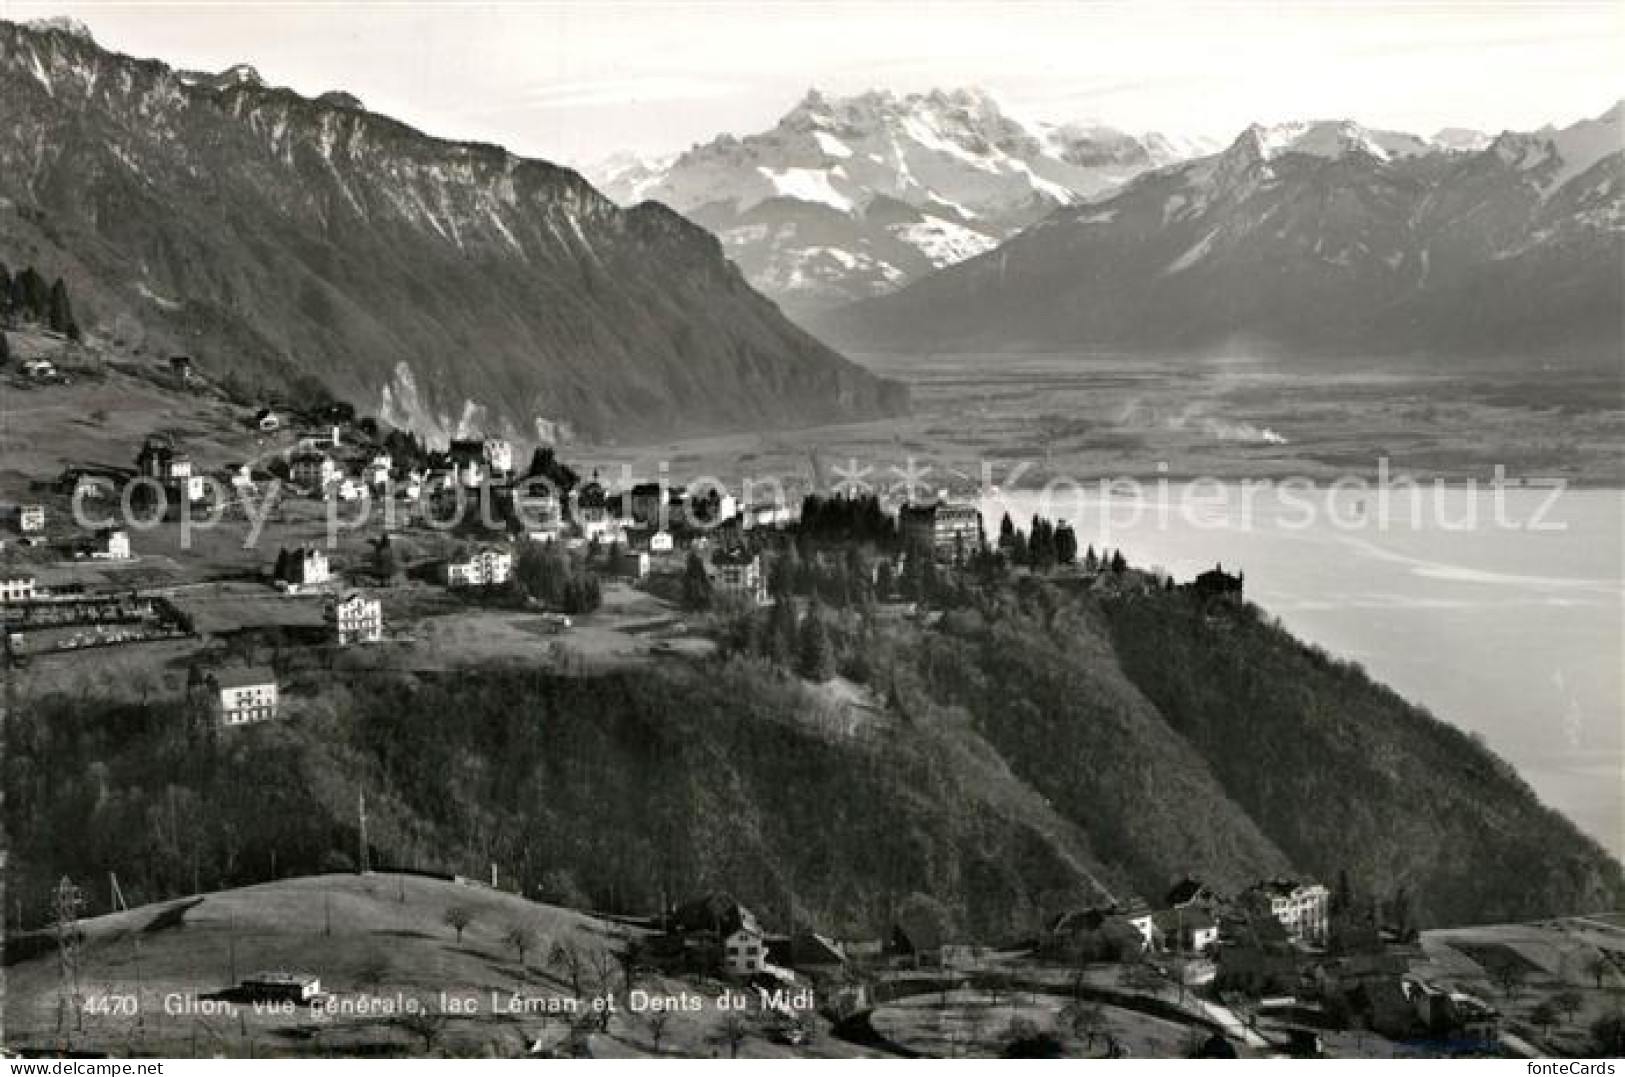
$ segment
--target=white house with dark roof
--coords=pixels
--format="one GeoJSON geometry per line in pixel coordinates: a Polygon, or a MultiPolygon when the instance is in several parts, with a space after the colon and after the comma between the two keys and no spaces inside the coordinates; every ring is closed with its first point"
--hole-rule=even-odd
{"type": "Polygon", "coordinates": [[[227,726],[237,726],[272,720],[277,717],[279,702],[278,686],[274,672],[266,667],[234,667],[216,671],[208,676],[209,686],[214,693],[220,724],[227,726]]]}
{"type": "Polygon", "coordinates": [[[274,581],[276,585],[291,592],[296,592],[304,588],[317,587],[327,583],[331,577],[331,565],[325,552],[315,546],[280,551],[274,571],[274,581]]]}
{"type": "Polygon", "coordinates": [[[100,560],[128,560],[133,556],[128,532],[125,528],[109,527],[97,531],[92,541],[91,557],[100,560]]]}
{"type": "Polygon", "coordinates": [[[764,972],[768,963],[768,949],[765,937],[760,928],[754,923],[743,923],[721,940],[723,972],[733,976],[748,977],[764,972]]]}

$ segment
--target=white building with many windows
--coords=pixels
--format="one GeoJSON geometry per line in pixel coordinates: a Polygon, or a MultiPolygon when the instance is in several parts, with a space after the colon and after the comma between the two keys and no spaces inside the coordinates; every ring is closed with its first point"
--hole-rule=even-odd
{"type": "Polygon", "coordinates": [[[716,589],[721,593],[740,596],[756,603],[765,603],[768,597],[766,575],[763,570],[761,555],[743,550],[730,551],[720,551],[713,555],[712,564],[715,571],[716,589]]]}
{"type": "Polygon", "coordinates": [[[484,457],[492,473],[499,475],[507,475],[513,471],[513,453],[511,443],[504,439],[488,438],[483,441],[484,457]]]}
{"type": "Polygon", "coordinates": [[[466,556],[449,560],[444,567],[444,577],[447,586],[453,588],[497,586],[506,583],[513,573],[513,555],[507,551],[488,547],[477,550],[466,556]]]}
{"type": "Polygon", "coordinates": [[[34,576],[5,576],[0,578],[0,603],[23,602],[33,600],[37,595],[37,583],[34,576]]]}
{"type": "Polygon", "coordinates": [[[1314,943],[1324,942],[1328,935],[1330,894],[1328,888],[1318,883],[1276,879],[1258,884],[1254,889],[1268,900],[1272,914],[1294,939],[1314,943]]]}
{"type": "Polygon", "coordinates": [[[216,696],[215,702],[221,724],[228,726],[246,725],[275,719],[278,711],[279,699],[275,675],[271,670],[261,667],[246,667],[219,671],[210,676],[209,683],[216,696]]]}
{"type": "Polygon", "coordinates": [[[376,642],[382,639],[383,623],[380,601],[357,592],[352,592],[330,602],[327,609],[327,618],[332,625],[339,645],[376,642]]]}

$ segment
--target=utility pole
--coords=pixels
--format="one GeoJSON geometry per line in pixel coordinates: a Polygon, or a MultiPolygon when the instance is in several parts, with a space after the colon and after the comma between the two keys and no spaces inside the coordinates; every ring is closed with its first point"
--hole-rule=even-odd
{"type": "Polygon", "coordinates": [[[59,990],[58,1031],[63,1037],[63,1048],[69,1046],[70,1034],[66,1023],[67,1011],[71,1006],[74,1016],[74,1031],[82,1028],[82,1009],[78,992],[79,942],[78,914],[83,905],[81,890],[66,876],[62,876],[53,894],[53,925],[57,942],[59,963],[59,990]]]}
{"type": "Polygon", "coordinates": [[[358,870],[362,875],[369,872],[369,865],[366,810],[364,790],[358,792],[359,844],[358,870]]]}
{"type": "Polygon", "coordinates": [[[141,962],[142,953],[140,936],[136,935],[133,940],[134,964],[134,970],[136,985],[136,1029],[144,1035],[144,1010],[142,1004],[144,992],[144,981],[141,962]]]}

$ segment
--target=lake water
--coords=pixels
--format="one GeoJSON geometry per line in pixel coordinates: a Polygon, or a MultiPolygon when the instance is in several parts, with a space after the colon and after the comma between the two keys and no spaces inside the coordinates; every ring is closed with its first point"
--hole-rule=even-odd
{"type": "Polygon", "coordinates": [[[1034,511],[1073,524],[1081,546],[1120,548],[1134,566],[1164,568],[1183,581],[1216,563],[1245,572],[1246,594],[1301,637],[1364,665],[1370,674],[1444,719],[1477,734],[1514,765],[1547,804],[1563,812],[1615,854],[1625,858],[1625,491],[1425,486],[1419,494],[1351,489],[1255,489],[1246,501],[1240,485],[1194,487],[1172,484],[1131,491],[1061,489],[1048,496],[1030,489],[985,495],[982,509],[991,536],[1005,510],[1025,530],[1034,511]]]}

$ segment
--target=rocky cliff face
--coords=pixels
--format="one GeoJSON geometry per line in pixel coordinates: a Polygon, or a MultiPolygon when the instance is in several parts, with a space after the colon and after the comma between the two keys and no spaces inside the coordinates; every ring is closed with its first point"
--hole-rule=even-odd
{"type": "Polygon", "coordinates": [[[1240,349],[1357,354],[1427,353],[1529,355],[1545,359],[1618,357],[1625,292],[1625,139],[1620,105],[1600,117],[1557,130],[1505,134],[1480,149],[1453,150],[1406,135],[1333,122],[1248,128],[1225,152],[1143,174],[1114,196],[1057,211],[996,249],[931,277],[898,294],[871,300],[814,323],[832,339],[869,347],[901,349],[1017,348],[1205,353],[1240,349]]]}
{"type": "Polygon", "coordinates": [[[658,205],[620,209],[574,172],[486,145],[441,141],[366,110],[351,96],[333,92],[313,100],[265,84],[247,66],[209,77],[107,52],[71,27],[0,25],[0,260],[36,264],[69,278],[87,331],[106,336],[151,336],[153,349],[185,348],[209,371],[275,391],[315,382],[435,438],[477,428],[531,438],[561,427],[608,439],[851,419],[893,413],[907,404],[901,387],[869,375],[797,329],[740,277],[712,236],[658,205]]]}

